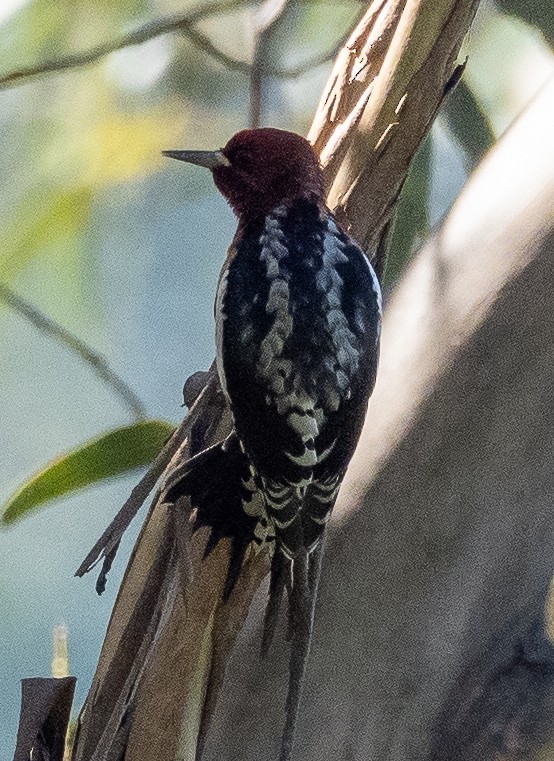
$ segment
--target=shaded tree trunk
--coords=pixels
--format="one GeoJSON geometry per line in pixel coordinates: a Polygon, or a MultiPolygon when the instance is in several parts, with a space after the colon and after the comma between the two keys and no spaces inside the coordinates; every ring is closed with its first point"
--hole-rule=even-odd
{"type": "MultiPolygon", "coordinates": [[[[549,596],[554,556],[554,145],[552,140],[554,88],[552,81],[476,172],[442,228],[422,250],[393,295],[386,310],[381,368],[362,440],[342,490],[325,558],[312,655],[301,715],[296,757],[303,760],[414,761],[545,759],[554,724],[554,627],[549,596]]],[[[281,640],[267,662],[258,661],[261,604],[252,610],[249,623],[230,662],[206,759],[272,760],[278,747],[286,682],[287,648],[281,640]]]]}

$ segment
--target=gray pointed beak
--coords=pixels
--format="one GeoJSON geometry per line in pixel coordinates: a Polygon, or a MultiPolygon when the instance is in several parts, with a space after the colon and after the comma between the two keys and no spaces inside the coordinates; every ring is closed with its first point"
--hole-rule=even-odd
{"type": "Polygon", "coordinates": [[[220,150],[212,151],[198,151],[176,150],[161,151],[164,156],[204,167],[212,170],[218,167],[226,167],[230,166],[230,162],[220,150]]]}

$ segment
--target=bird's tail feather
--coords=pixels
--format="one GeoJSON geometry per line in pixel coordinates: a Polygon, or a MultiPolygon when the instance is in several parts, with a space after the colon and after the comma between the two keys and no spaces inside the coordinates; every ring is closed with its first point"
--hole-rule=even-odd
{"type": "MultiPolygon", "coordinates": [[[[168,503],[176,503],[182,496],[189,496],[196,513],[193,524],[193,531],[205,525],[212,530],[205,550],[208,555],[221,539],[227,537],[231,539],[231,554],[224,592],[224,600],[228,599],[240,573],[247,547],[253,539],[257,518],[248,515],[242,507],[249,497],[245,486],[250,478],[249,462],[241,447],[237,436],[233,432],[227,439],[201,452],[182,466],[166,489],[162,499],[168,503]]],[[[315,606],[323,546],[322,540],[311,553],[305,546],[299,549],[291,561],[275,546],[271,569],[268,605],[265,612],[261,655],[267,654],[275,633],[280,605],[286,588],[289,604],[289,637],[291,641],[288,690],[280,756],[280,761],[290,761],[292,753],[304,678],[311,642],[315,606]]]]}
{"type": "Polygon", "coordinates": [[[262,659],[267,657],[270,648],[273,641],[278,620],[278,616],[285,588],[291,572],[291,561],[280,551],[276,548],[273,555],[270,573],[270,579],[267,603],[264,616],[261,650],[262,659]]]}
{"type": "Polygon", "coordinates": [[[171,504],[186,496],[190,497],[192,507],[196,509],[193,525],[193,531],[205,526],[210,527],[210,534],[204,554],[209,555],[221,539],[228,537],[231,541],[231,552],[228,572],[223,594],[225,601],[229,598],[240,572],[247,547],[254,537],[256,518],[247,515],[243,508],[243,502],[247,495],[244,487],[250,476],[248,459],[240,446],[238,438],[233,431],[228,438],[197,454],[177,470],[162,496],[163,501],[171,504]]]}
{"type": "Polygon", "coordinates": [[[299,552],[292,562],[292,586],[289,602],[289,624],[292,636],[289,669],[289,681],[285,713],[285,720],[279,761],[290,761],[292,753],[306,667],[311,645],[314,616],[323,547],[321,542],[312,553],[308,554],[306,548],[299,552]]]}

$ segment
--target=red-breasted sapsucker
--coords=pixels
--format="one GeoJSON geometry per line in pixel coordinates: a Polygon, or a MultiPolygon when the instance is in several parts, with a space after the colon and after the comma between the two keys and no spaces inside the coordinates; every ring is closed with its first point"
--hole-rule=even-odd
{"type": "MultiPolygon", "coordinates": [[[[300,637],[307,657],[318,569],[319,548],[344,475],[359,438],[377,369],[381,314],[381,294],[378,279],[363,251],[340,227],[325,203],[323,175],[312,146],[303,138],[287,131],[268,128],[239,131],[221,151],[165,151],[167,156],[210,168],[216,185],[238,216],[238,228],[221,273],[215,305],[218,374],[233,415],[234,429],[228,438],[194,457],[163,497],[170,503],[187,493],[196,512],[196,526],[211,526],[211,548],[224,536],[231,537],[233,547],[225,594],[230,594],[249,546],[272,541],[274,548],[265,640],[267,645],[275,625],[276,610],[288,577],[292,591],[291,620],[294,641],[295,622],[307,620],[301,609],[308,607],[308,623],[300,637]],[[293,612],[296,589],[297,615],[293,612]]],[[[302,674],[297,675],[295,687],[292,675],[287,712],[289,725],[281,757],[289,758],[302,674]]],[[[303,672],[302,657],[296,666],[303,672]]]]}

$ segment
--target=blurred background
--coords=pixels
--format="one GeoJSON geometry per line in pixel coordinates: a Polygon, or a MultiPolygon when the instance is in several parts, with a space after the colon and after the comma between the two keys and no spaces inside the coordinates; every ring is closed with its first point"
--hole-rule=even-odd
{"type": "MultiPolygon", "coordinates": [[[[222,146],[234,132],[249,125],[249,63],[255,49],[255,5],[243,1],[212,2],[193,24],[177,28],[176,20],[202,7],[184,0],[1,0],[0,5],[0,285],[0,380],[0,501],[5,503],[22,483],[49,461],[118,426],[133,423],[137,415],[121,395],[98,377],[91,365],[24,316],[12,293],[22,296],[39,317],[48,317],[99,354],[140,399],[146,416],[174,424],[182,419],[182,385],[191,372],[208,367],[214,354],[212,302],[221,261],[235,229],[233,215],[213,187],[208,172],[161,158],[160,151],[169,148],[214,148],[222,146]],[[53,68],[66,56],[139,39],[146,41],[99,56],[87,65],[24,78],[26,67],[53,68]],[[172,30],[160,35],[156,22],[167,19],[172,30]]],[[[114,597],[141,518],[127,537],[102,598],[95,594],[93,577],[76,580],[73,572],[137,482],[138,470],[47,504],[0,531],[0,759],[12,757],[17,721],[21,677],[50,675],[53,627],[65,625],[69,633],[70,669],[78,678],[77,709],[88,689],[114,597]]],[[[466,43],[467,67],[461,84],[450,97],[414,163],[403,194],[386,286],[392,288],[408,257],[450,208],[471,170],[554,72],[554,6],[541,0],[509,0],[483,3],[466,43]]],[[[306,134],[332,63],[332,55],[366,6],[353,0],[293,0],[269,37],[265,52],[262,122],[306,134]]]]}

